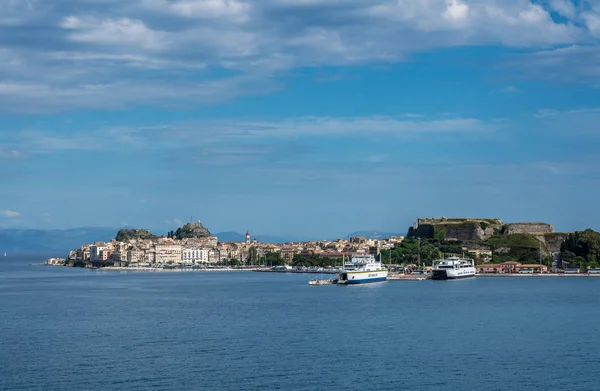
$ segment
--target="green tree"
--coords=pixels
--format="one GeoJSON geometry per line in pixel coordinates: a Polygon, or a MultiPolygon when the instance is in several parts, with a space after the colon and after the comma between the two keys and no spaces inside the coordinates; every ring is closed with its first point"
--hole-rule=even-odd
{"type": "Polygon", "coordinates": [[[284,265],[285,261],[282,257],[280,253],[267,253],[264,258],[264,262],[268,265],[273,266],[277,266],[284,265]]]}
{"type": "Polygon", "coordinates": [[[589,267],[596,267],[600,262],[600,233],[599,233],[587,228],[587,230],[570,233],[561,247],[561,257],[564,262],[585,270],[589,267]]]}
{"type": "Polygon", "coordinates": [[[249,265],[254,265],[258,264],[258,252],[256,247],[255,246],[251,246],[249,250],[247,260],[246,258],[246,263],[249,265]]]}

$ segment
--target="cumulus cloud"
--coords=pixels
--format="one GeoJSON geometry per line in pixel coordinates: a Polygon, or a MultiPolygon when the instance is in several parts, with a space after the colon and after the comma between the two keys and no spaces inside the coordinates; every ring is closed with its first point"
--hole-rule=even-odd
{"type": "Polygon", "coordinates": [[[154,50],[159,49],[166,44],[165,39],[165,33],[147,28],[142,21],[127,18],[109,19],[81,18],[70,16],[64,19],[61,25],[62,28],[75,31],[67,36],[69,39],[80,42],[123,47],[124,46],[140,47],[144,49],[154,50]]]}
{"type": "Polygon", "coordinates": [[[566,45],[595,45],[599,30],[598,13],[595,8],[574,8],[570,2],[557,0],[543,3],[520,0],[493,1],[475,0],[379,0],[372,1],[262,0],[253,2],[236,0],[132,0],[127,2],[107,0],[98,8],[95,1],[77,0],[46,2],[30,1],[10,1],[3,5],[3,15],[0,21],[0,59],[3,77],[0,86],[0,107],[5,111],[53,111],[81,107],[117,108],[135,104],[180,104],[184,102],[211,103],[240,95],[270,92],[278,88],[273,82],[273,76],[298,67],[373,64],[401,61],[416,53],[444,47],[499,44],[509,47],[549,50],[566,45]],[[555,21],[550,13],[562,14],[566,21],[555,21]],[[214,77],[215,70],[220,70],[229,76],[214,77]]]}
{"type": "Polygon", "coordinates": [[[574,5],[571,0],[551,0],[549,3],[550,9],[554,11],[564,17],[570,19],[576,16],[576,10],[574,5]]]}

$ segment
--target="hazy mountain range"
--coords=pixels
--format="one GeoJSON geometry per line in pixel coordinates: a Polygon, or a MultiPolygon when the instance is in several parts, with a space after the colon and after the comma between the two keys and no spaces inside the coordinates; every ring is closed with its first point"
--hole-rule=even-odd
{"type": "MultiPolygon", "coordinates": [[[[0,229],[0,252],[37,252],[60,253],[79,247],[83,244],[99,241],[108,241],[115,238],[118,229],[99,227],[83,227],[63,230],[16,229],[0,229]]],[[[281,243],[297,241],[311,240],[287,235],[278,236],[264,235],[252,235],[261,243],[281,243]]],[[[358,231],[343,237],[345,239],[352,237],[361,236],[378,239],[402,234],[374,231],[358,231]]],[[[245,240],[245,234],[229,231],[212,234],[222,242],[234,241],[241,242],[245,240]]],[[[324,238],[333,240],[338,238],[324,238]]],[[[317,240],[322,238],[312,238],[317,240]]]]}

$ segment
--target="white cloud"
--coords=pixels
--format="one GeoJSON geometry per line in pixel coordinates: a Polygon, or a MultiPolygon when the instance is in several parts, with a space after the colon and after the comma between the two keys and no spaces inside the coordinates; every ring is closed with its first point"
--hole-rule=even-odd
{"type": "Polygon", "coordinates": [[[4,148],[0,146],[0,159],[12,159],[21,158],[22,156],[21,152],[17,151],[18,150],[4,148]]]}
{"type": "Polygon", "coordinates": [[[562,117],[567,116],[580,116],[590,114],[596,115],[600,115],[600,107],[594,107],[590,108],[581,108],[577,109],[563,110],[541,109],[537,111],[534,115],[534,117],[539,118],[562,117]]]}
{"type": "MultiPolygon", "coordinates": [[[[265,0],[252,2],[235,0],[157,0],[105,1],[100,9],[93,1],[67,0],[60,2],[12,1],[3,9],[3,17],[13,30],[3,38],[0,51],[3,79],[0,86],[0,107],[4,112],[53,111],[84,107],[112,109],[140,104],[179,105],[183,102],[210,103],[242,95],[275,91],[273,77],[291,69],[309,66],[376,64],[403,61],[415,53],[433,50],[437,48],[488,44],[549,50],[558,45],[593,43],[598,29],[596,9],[569,8],[569,2],[555,0],[546,5],[525,0],[428,0],[323,1],[313,0],[265,0]],[[202,69],[227,71],[232,76],[221,78],[202,73],[202,69]],[[549,11],[559,12],[570,20],[556,23],[549,11]],[[42,35],[35,26],[48,26],[42,35]]],[[[579,59],[586,53],[576,52],[579,59]]]]}
{"type": "Polygon", "coordinates": [[[571,19],[576,16],[576,10],[574,5],[571,0],[550,0],[550,8],[564,17],[571,19]]]}
{"type": "MultiPolygon", "coordinates": [[[[104,150],[108,148],[114,150],[153,149],[159,142],[163,150],[169,150],[194,147],[206,148],[210,146],[219,145],[220,155],[237,155],[244,150],[248,155],[253,153],[248,141],[261,142],[273,141],[280,142],[303,137],[319,138],[351,135],[366,138],[376,135],[383,135],[387,137],[401,137],[431,134],[464,134],[478,136],[495,131],[500,125],[495,121],[485,121],[475,118],[466,118],[443,115],[425,116],[411,113],[393,116],[345,117],[317,117],[313,116],[284,118],[279,120],[244,119],[230,120],[211,120],[187,122],[176,122],[159,126],[121,127],[102,127],[90,130],[82,134],[77,131],[77,125],[73,125],[73,130],[66,126],[58,132],[49,130],[39,131],[23,131],[13,141],[33,153],[74,150],[81,151],[104,150]],[[225,144],[230,151],[224,149],[225,144]]],[[[197,159],[203,157],[199,152],[197,159]]]]}
{"type": "Polygon", "coordinates": [[[232,0],[188,0],[186,1],[177,1],[168,5],[173,11],[184,16],[206,19],[217,18],[240,22],[246,21],[249,16],[250,5],[248,3],[232,0]]]}
{"type": "Polygon", "coordinates": [[[366,160],[367,162],[372,163],[381,163],[387,161],[390,157],[390,155],[385,153],[381,153],[381,154],[372,155],[367,157],[366,160]]]}
{"type": "Polygon", "coordinates": [[[600,122],[600,107],[590,107],[586,108],[580,108],[568,110],[540,109],[533,116],[539,121],[538,126],[542,127],[546,133],[568,138],[574,138],[586,140],[596,140],[600,139],[600,129],[598,125],[600,122]]]}
{"type": "Polygon", "coordinates": [[[525,54],[517,56],[508,61],[506,65],[513,68],[513,71],[517,69],[522,77],[528,78],[545,79],[553,82],[570,83],[578,83],[600,87],[600,45],[572,45],[562,47],[536,51],[532,53],[525,54]]]}
{"type": "MultiPolygon", "coordinates": [[[[436,133],[481,135],[495,130],[498,126],[493,122],[486,122],[473,118],[462,118],[435,116],[427,118],[421,117],[399,115],[397,116],[348,117],[303,117],[282,119],[277,121],[255,120],[215,120],[186,123],[176,123],[162,127],[132,128],[121,128],[108,130],[113,133],[128,134],[129,146],[133,145],[139,148],[152,147],[159,139],[164,148],[178,149],[183,147],[231,144],[243,141],[245,151],[251,152],[248,142],[252,140],[282,141],[302,137],[320,138],[324,137],[352,135],[367,138],[373,135],[383,135],[391,137],[413,136],[436,133]]],[[[98,137],[105,137],[101,132],[98,137]]]]}
{"type": "Polygon", "coordinates": [[[8,218],[16,218],[21,216],[21,214],[19,212],[7,209],[3,209],[1,213],[2,215],[8,218]]]}
{"type": "Polygon", "coordinates": [[[520,91],[517,87],[510,85],[509,85],[499,90],[500,92],[509,93],[515,93],[520,91]]]}
{"type": "Polygon", "coordinates": [[[179,227],[183,226],[183,221],[177,218],[173,218],[173,219],[165,221],[166,224],[170,226],[174,226],[179,227]]]}
{"type": "Polygon", "coordinates": [[[582,15],[582,17],[586,24],[588,29],[595,35],[600,35],[600,14],[596,12],[587,12],[582,15]]]}
{"type": "Polygon", "coordinates": [[[117,46],[140,46],[146,49],[158,49],[165,45],[166,33],[147,28],[143,22],[139,20],[133,20],[128,18],[110,19],[80,18],[72,16],[67,16],[60,25],[66,29],[76,31],[68,35],[73,40],[87,43],[117,46]]]}

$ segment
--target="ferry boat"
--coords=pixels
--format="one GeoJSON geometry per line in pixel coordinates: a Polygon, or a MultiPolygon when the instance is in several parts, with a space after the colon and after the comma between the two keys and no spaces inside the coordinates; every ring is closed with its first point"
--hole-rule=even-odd
{"type": "Polygon", "coordinates": [[[458,279],[463,278],[474,277],[476,273],[474,262],[475,260],[453,256],[448,258],[437,260],[433,262],[431,279],[436,280],[458,279]]]}
{"type": "Polygon", "coordinates": [[[337,273],[337,279],[339,284],[358,284],[375,282],[386,281],[387,279],[388,271],[381,266],[381,261],[377,259],[372,255],[353,254],[349,262],[345,262],[341,271],[337,273]]]}

